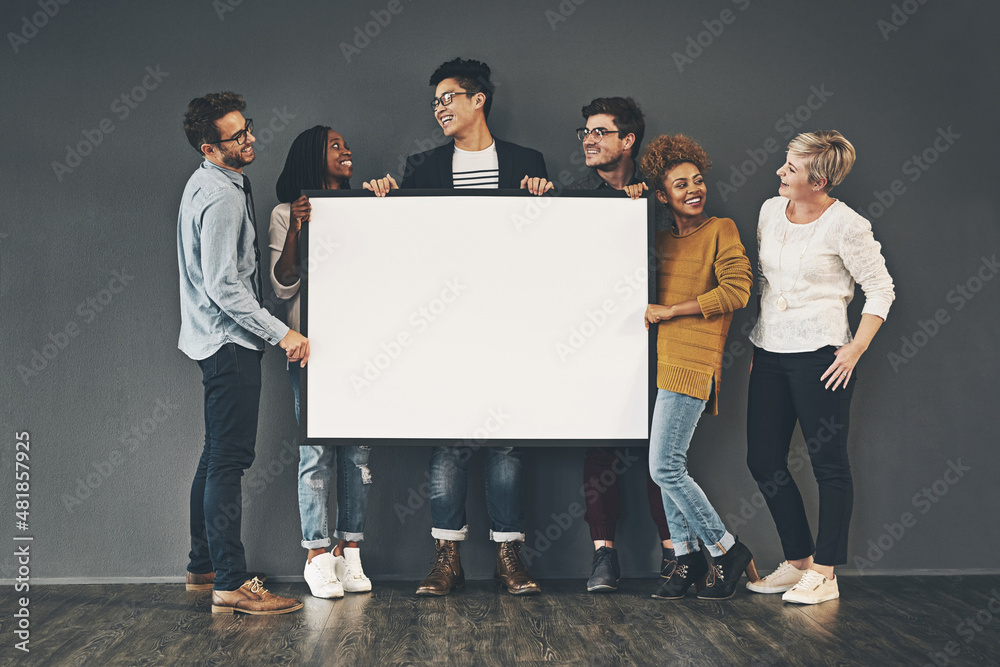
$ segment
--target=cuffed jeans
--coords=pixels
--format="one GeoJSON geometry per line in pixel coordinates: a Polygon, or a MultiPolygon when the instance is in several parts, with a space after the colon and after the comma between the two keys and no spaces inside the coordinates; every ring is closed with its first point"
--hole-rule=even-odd
{"type": "Polygon", "coordinates": [[[685,555],[699,550],[698,539],[702,539],[712,556],[720,556],[733,546],[735,539],[726,529],[718,514],[709,502],[703,491],[687,472],[687,454],[694,431],[707,402],[687,395],[658,388],[650,436],[649,466],[652,478],[661,488],[665,512],[676,555],[685,555]]]}
{"type": "MultiPolygon", "coordinates": [[[[603,447],[589,447],[586,451],[583,469],[586,508],[584,517],[589,527],[592,541],[602,540],[611,541],[615,539],[617,522],[621,514],[620,479],[631,463],[629,450],[603,447]]],[[[647,497],[653,521],[657,527],[660,541],[670,540],[670,533],[664,510],[661,489],[652,479],[647,470],[646,472],[647,497]]]]}
{"type": "MultiPolygon", "coordinates": [[[[337,480],[337,527],[333,537],[349,542],[363,541],[369,490],[372,478],[368,465],[371,448],[363,446],[319,446],[303,445],[299,447],[298,494],[302,539],[301,546],[308,549],[318,549],[330,546],[332,542],[328,530],[328,504],[330,483],[336,458],[337,480]]],[[[289,367],[289,376],[294,395],[296,419],[299,420],[299,406],[300,368],[296,362],[289,367]]]]}
{"type": "MultiPolygon", "coordinates": [[[[820,377],[834,361],[836,348],[828,346],[812,352],[798,353],[773,353],[759,348],[755,349],[750,377],[747,419],[747,464],[766,501],[781,540],[784,556],[788,560],[799,560],[813,555],[817,564],[831,566],[846,563],[849,526],[853,503],[853,484],[847,449],[850,406],[854,387],[858,380],[857,369],[853,370],[850,384],[834,391],[827,389],[820,377]],[[814,544],[801,496],[789,469],[790,444],[796,421],[800,425],[819,490],[819,515],[817,540],[814,544]]],[[[792,467],[799,470],[805,462],[798,460],[792,467]]]]}
{"type": "Polygon", "coordinates": [[[199,575],[215,571],[214,590],[237,590],[247,579],[245,553],[241,538],[242,495],[241,482],[243,471],[250,467],[254,459],[261,385],[260,352],[229,342],[208,358],[198,362],[203,372],[204,398],[205,442],[192,485],[190,497],[190,525],[191,547],[188,570],[199,575]]]}
{"type": "MultiPolygon", "coordinates": [[[[465,540],[468,533],[465,508],[467,492],[467,469],[473,450],[468,447],[441,446],[436,448],[429,465],[429,478],[432,538],[459,541],[465,540]]],[[[522,504],[522,463],[520,451],[512,447],[486,447],[485,485],[487,510],[491,521],[491,539],[496,542],[523,541],[525,521],[522,504]]]]}

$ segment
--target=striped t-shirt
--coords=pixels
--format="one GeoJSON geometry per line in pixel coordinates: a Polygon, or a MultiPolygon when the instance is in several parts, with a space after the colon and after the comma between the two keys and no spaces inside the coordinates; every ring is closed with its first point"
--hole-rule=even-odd
{"type": "Polygon", "coordinates": [[[480,151],[464,151],[455,146],[453,158],[453,182],[455,188],[499,189],[499,176],[498,159],[495,141],[487,148],[480,151]]]}

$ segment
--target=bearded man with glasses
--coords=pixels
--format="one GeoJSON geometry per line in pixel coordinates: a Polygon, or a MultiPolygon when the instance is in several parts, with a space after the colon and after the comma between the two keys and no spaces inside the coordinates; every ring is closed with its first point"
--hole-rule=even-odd
{"type": "Polygon", "coordinates": [[[264,295],[251,185],[242,169],[255,159],[252,121],[242,116],[247,103],[236,92],[209,94],[191,101],[184,117],[184,129],[190,143],[203,159],[185,187],[178,217],[178,247],[181,323],[178,348],[199,364],[203,374],[205,439],[190,495],[190,524],[191,548],[186,576],[186,590],[212,590],[212,613],[285,614],[302,608],[302,602],[269,593],[258,577],[248,574],[241,536],[241,476],[254,460],[261,382],[260,361],[265,342],[282,347],[289,361],[305,365],[309,356],[309,341],[263,308],[264,295]]]}
{"type": "MultiPolygon", "coordinates": [[[[541,152],[493,138],[487,123],[494,92],[490,68],[482,62],[457,58],[441,65],[430,78],[430,85],[435,86],[432,111],[445,136],[453,139],[449,144],[407,158],[402,187],[432,189],[496,189],[527,188],[537,195],[552,187],[538,188],[548,177],[541,152]]],[[[432,536],[435,540],[436,555],[432,569],[415,592],[421,596],[441,596],[464,586],[465,576],[460,562],[459,546],[469,533],[465,512],[468,461],[472,452],[467,448],[444,446],[435,449],[429,465],[432,536]]],[[[522,505],[523,485],[521,452],[515,447],[486,447],[486,503],[491,523],[491,539],[497,543],[496,579],[513,595],[539,594],[540,588],[527,571],[520,554],[525,538],[525,519],[522,505]]],[[[383,196],[398,185],[389,175],[363,184],[364,188],[383,196]]]]}
{"type": "MultiPolygon", "coordinates": [[[[568,186],[568,190],[624,190],[626,186],[641,185],[643,180],[637,161],[645,127],[643,112],[633,98],[605,97],[595,99],[581,109],[586,126],[576,129],[576,135],[582,146],[584,162],[588,170],[585,176],[568,186]]],[[[587,583],[587,590],[596,593],[614,592],[620,579],[618,552],[614,545],[617,523],[621,514],[620,478],[628,469],[631,460],[625,452],[615,448],[589,447],[586,451],[583,468],[583,476],[586,511],[584,517],[588,524],[594,547],[591,576],[587,583]]],[[[667,576],[673,568],[675,557],[659,486],[652,480],[647,469],[645,476],[647,497],[653,521],[656,525],[662,548],[661,576],[667,576]]],[[[554,186],[547,180],[529,185],[532,193],[540,193],[554,186]]]]}

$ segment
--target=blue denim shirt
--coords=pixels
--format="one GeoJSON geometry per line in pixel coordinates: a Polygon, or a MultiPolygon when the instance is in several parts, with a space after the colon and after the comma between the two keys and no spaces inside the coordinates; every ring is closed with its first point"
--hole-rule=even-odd
{"type": "Polygon", "coordinates": [[[234,343],[250,349],[263,350],[263,340],[275,345],[289,332],[290,328],[263,308],[255,296],[257,263],[255,250],[256,229],[247,205],[241,174],[205,160],[189,179],[183,193],[178,220],[178,255],[180,278],[181,325],[178,346],[190,359],[201,360],[209,357],[227,343],[234,343]]]}

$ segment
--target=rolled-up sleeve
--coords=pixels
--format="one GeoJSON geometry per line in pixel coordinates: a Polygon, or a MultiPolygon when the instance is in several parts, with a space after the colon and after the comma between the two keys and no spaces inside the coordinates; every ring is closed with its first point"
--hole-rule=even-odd
{"type": "Polygon", "coordinates": [[[302,280],[298,279],[291,285],[284,285],[278,281],[274,271],[283,251],[289,224],[289,217],[284,205],[279,205],[272,210],[269,229],[270,267],[269,273],[271,284],[276,296],[282,300],[290,300],[297,294],[302,280]]]}
{"type": "Polygon", "coordinates": [[[740,239],[738,230],[732,220],[727,220],[722,223],[719,235],[714,268],[718,286],[697,298],[704,317],[707,318],[731,312],[743,307],[748,303],[753,283],[752,269],[740,239]]]}
{"type": "Polygon", "coordinates": [[[839,252],[844,265],[855,281],[861,286],[866,298],[861,312],[876,315],[885,321],[895,296],[893,281],[886,267],[884,258],[881,253],[881,245],[874,238],[870,222],[861,216],[855,216],[846,225],[839,244],[839,252]]]}
{"type": "Polygon", "coordinates": [[[274,345],[287,335],[289,328],[260,305],[252,291],[241,281],[237,264],[243,220],[243,201],[231,202],[232,194],[225,188],[206,194],[206,200],[201,219],[201,267],[207,295],[216,305],[241,327],[274,345]]]}

